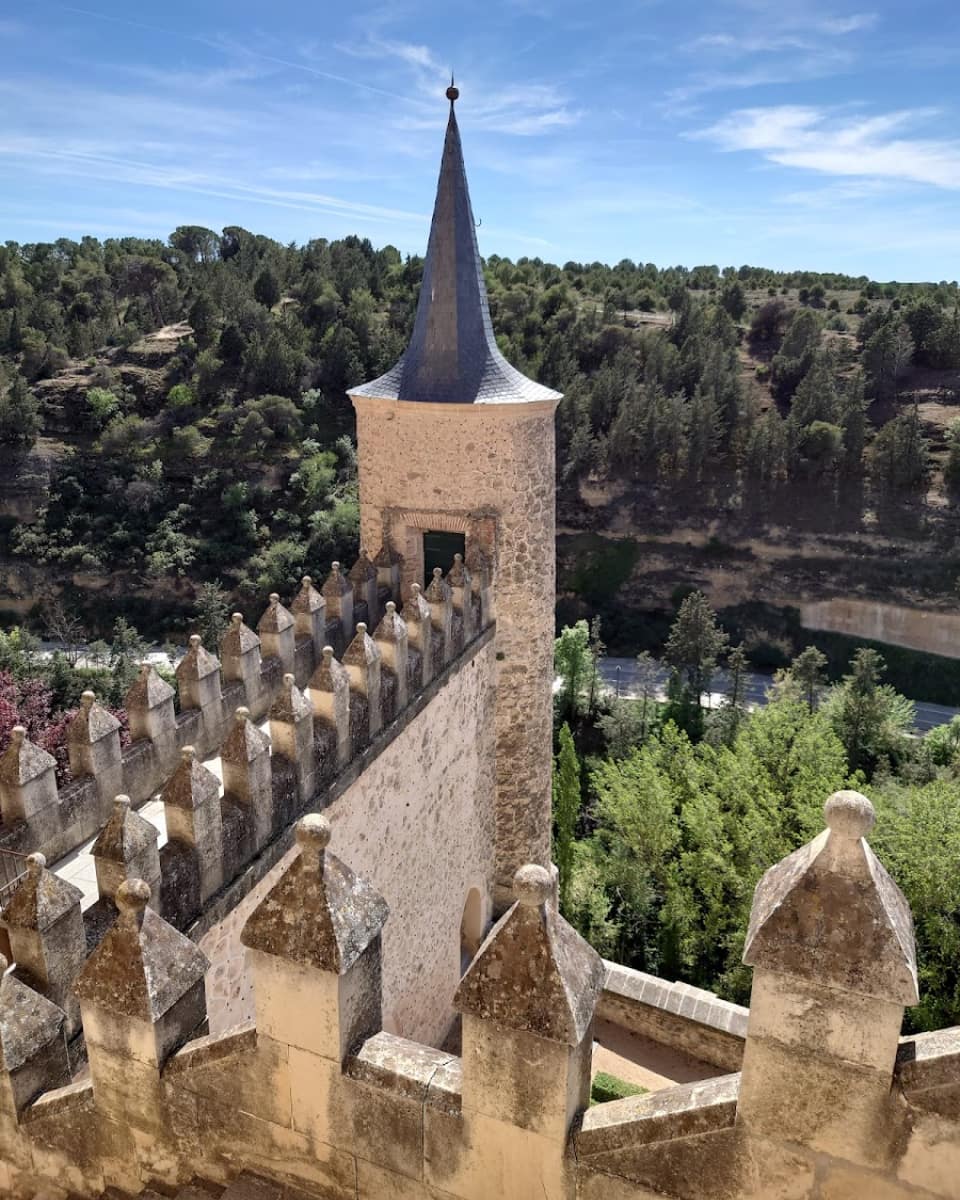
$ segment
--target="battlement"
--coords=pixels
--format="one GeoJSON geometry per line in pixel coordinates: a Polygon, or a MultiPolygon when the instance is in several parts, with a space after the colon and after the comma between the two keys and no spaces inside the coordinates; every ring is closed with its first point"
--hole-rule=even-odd
{"type": "MultiPolygon", "coordinates": [[[[292,845],[292,821],[304,810],[328,808],[352,789],[342,808],[360,808],[376,775],[362,778],[382,754],[400,741],[430,704],[443,705],[446,684],[491,643],[493,627],[483,627],[480,594],[470,596],[471,636],[465,645],[463,617],[454,611],[437,616],[452,631],[449,641],[426,639],[431,654],[428,672],[387,587],[351,607],[352,613],[376,618],[372,636],[361,619],[347,639],[340,621],[325,620],[323,599],[306,578],[289,614],[274,596],[259,629],[263,636],[287,637],[263,657],[261,639],[236,614],[220,646],[222,666],[195,638],[177,673],[183,703],[189,705],[174,717],[172,689],[147,665],[127,695],[134,743],[118,758],[117,722],[88,694],[70,734],[75,761],[92,771],[86,779],[58,794],[49,759],[17,730],[3,760],[3,810],[25,813],[16,823],[21,846],[33,839],[57,851],[69,840],[66,831],[79,828],[89,836],[106,786],[126,782],[128,764],[137,763],[160,787],[168,841],[158,850],[158,830],[135,812],[130,794],[115,793],[92,849],[100,898],[81,915],[79,891],[47,870],[44,854],[36,852],[24,860],[25,874],[1,921],[13,956],[38,989],[69,1012],[68,1035],[74,1037],[81,1027],[72,985],[88,952],[97,946],[116,915],[116,896],[125,880],[142,877],[151,887],[150,907],[193,939],[216,945],[214,1022],[226,1023],[249,986],[235,939],[247,909],[235,911],[292,845]],[[34,913],[24,918],[22,896],[32,889],[61,895],[63,911],[54,930],[40,925],[34,913]],[[200,759],[203,745],[218,751],[224,785],[200,759]],[[292,669],[273,682],[279,667],[293,665],[300,655],[302,690],[292,669]],[[341,663],[325,639],[347,642],[341,663]],[[253,714],[266,715],[269,737],[258,728],[253,714]],[[250,702],[233,707],[227,723],[227,699],[250,702]]],[[[474,854],[479,885],[488,888],[482,853],[474,854]]],[[[398,965],[392,988],[400,992],[409,972],[398,965]]],[[[336,568],[330,574],[345,597],[351,593],[336,568]]]]}
{"type": "MultiPolygon", "coordinates": [[[[123,700],[130,722],[131,744],[121,748],[118,724],[90,692],[84,693],[79,712],[67,731],[70,780],[58,788],[53,757],[31,744],[19,727],[0,759],[0,848],[22,854],[41,852],[52,863],[96,835],[110,817],[114,796],[127,795],[134,808],[160,791],[174,773],[184,747],[190,746],[201,761],[215,754],[228,741],[236,711],[244,708],[252,722],[271,719],[271,735],[281,739],[280,757],[297,765],[296,793],[304,801],[319,782],[325,782],[403,709],[415,692],[492,622],[484,615],[483,595],[490,582],[479,573],[470,584],[468,601],[439,607],[433,618],[450,636],[423,639],[416,611],[412,617],[417,633],[410,639],[400,613],[400,570],[388,570],[382,583],[363,548],[352,576],[366,564],[374,574],[356,595],[351,580],[335,562],[320,594],[306,575],[288,610],[274,593],[255,633],[236,612],[215,656],[195,634],[176,672],[180,711],[175,711],[174,690],[147,664],[123,700]],[[286,675],[314,706],[316,758],[293,746],[286,731],[297,724],[295,715],[275,707],[291,694],[286,675]],[[342,655],[351,681],[331,709],[330,668],[323,667],[325,646],[342,655]],[[357,631],[362,624],[371,651],[369,664],[352,663],[357,631]],[[332,738],[339,738],[337,755],[329,753],[332,738]]],[[[455,562],[450,573],[459,579],[463,569],[455,562]]]]}
{"type": "Polygon", "coordinates": [[[531,864],[515,874],[513,903],[484,939],[463,976],[454,1000],[463,1020],[462,1051],[453,1053],[386,1032],[382,1020],[383,935],[393,917],[379,892],[329,850],[334,831],[325,815],[306,816],[296,827],[297,848],[247,918],[243,934],[254,977],[255,1022],[215,1035],[205,1033],[202,981],[207,962],[196,946],[151,910],[149,885],[129,878],[116,891],[117,916],[79,974],[77,986],[91,1076],[70,1084],[63,1011],[9,971],[0,985],[0,1037],[3,1047],[3,1183],[5,1194],[25,1198],[52,1184],[92,1198],[108,1187],[136,1196],[149,1184],[169,1191],[197,1177],[216,1187],[257,1174],[263,1187],[295,1187],[305,1197],[526,1198],[534,1196],[755,1200],[776,1196],[956,1198],[960,1139],[960,1035],[955,1029],[901,1040],[902,1006],[917,999],[912,927],[903,897],[864,840],[873,816],[868,800],[840,792],[827,803],[827,830],[766,873],[756,891],[744,959],[754,967],[754,987],[741,1072],[587,1108],[593,1023],[610,970],[557,913],[550,873],[531,864]]]}

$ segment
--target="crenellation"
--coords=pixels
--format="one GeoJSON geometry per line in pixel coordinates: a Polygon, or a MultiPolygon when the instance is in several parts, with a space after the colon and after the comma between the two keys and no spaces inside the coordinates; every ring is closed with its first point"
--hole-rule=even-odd
{"type": "MultiPolygon", "coordinates": [[[[315,662],[319,663],[323,647],[326,643],[326,603],[321,593],[314,588],[311,576],[303,575],[301,582],[301,587],[291,604],[290,609],[295,621],[295,633],[298,644],[303,640],[309,639],[312,649],[311,658],[315,662]]],[[[310,673],[308,669],[303,675],[297,674],[298,682],[305,683],[310,673]]]]}
{"type": "MultiPolygon", "coordinates": [[[[294,769],[298,807],[303,805],[316,790],[316,758],[314,748],[314,710],[311,702],[296,686],[294,674],[289,673],[284,676],[282,688],[269,710],[270,738],[275,758],[274,767],[276,771],[276,758],[285,759],[294,769]]],[[[287,822],[278,822],[278,828],[282,828],[287,822]]]]}
{"type": "Polygon", "coordinates": [[[152,663],[145,662],[140,665],[138,676],[125,695],[124,706],[128,716],[131,738],[135,741],[141,739],[155,742],[168,735],[174,716],[174,690],[157,672],[152,663]]]}
{"type": "Polygon", "coordinates": [[[463,560],[463,556],[457,552],[454,557],[454,562],[446,577],[446,582],[451,591],[451,597],[454,613],[459,619],[459,643],[461,648],[471,640],[475,634],[475,619],[474,596],[472,577],[463,560]]]}
{"type": "Polygon", "coordinates": [[[380,619],[379,604],[379,578],[377,568],[370,559],[365,547],[361,545],[358,558],[347,574],[353,589],[354,605],[353,620],[363,620],[369,628],[374,628],[380,619]]]}
{"type": "Polygon", "coordinates": [[[159,833],[155,826],[131,809],[130,796],[119,795],[115,797],[112,815],[91,847],[91,854],[94,859],[99,897],[114,902],[118,888],[126,879],[139,878],[145,880],[151,889],[152,903],[159,904],[161,870],[158,846],[159,833]]]}
{"type": "Polygon", "coordinates": [[[381,542],[381,547],[373,561],[377,571],[378,585],[389,593],[389,598],[397,605],[401,604],[402,596],[401,591],[402,557],[393,546],[388,536],[381,542]]]}
{"type": "Polygon", "coordinates": [[[376,642],[368,635],[366,622],[359,622],[356,628],[356,634],[344,653],[342,662],[350,680],[351,704],[351,716],[358,719],[351,726],[354,746],[366,745],[377,734],[381,726],[381,654],[376,642]],[[361,712],[365,713],[365,719],[361,718],[361,712]]]}
{"type": "MultiPolygon", "coordinates": [[[[200,715],[196,725],[191,731],[191,742],[205,752],[216,746],[220,739],[223,716],[222,680],[219,661],[203,647],[199,635],[190,636],[188,651],[177,667],[175,672],[179,688],[181,715],[190,710],[195,710],[200,715]]],[[[178,730],[181,723],[178,716],[178,730]]]]}
{"type": "MultiPolygon", "coordinates": [[[[315,725],[330,733],[337,767],[343,767],[352,758],[352,746],[350,738],[350,678],[346,668],[336,660],[332,646],[328,645],[323,648],[321,662],[310,680],[308,691],[314,711],[315,725]]],[[[324,773],[324,761],[329,762],[331,756],[327,756],[320,764],[319,769],[324,773]]]]}
{"type": "Polygon", "coordinates": [[[58,802],[58,794],[55,775],[56,761],[53,756],[28,740],[26,727],[18,725],[12,728],[10,743],[0,760],[0,813],[4,824],[26,821],[47,810],[56,809],[58,802]]]}
{"type": "Polygon", "coordinates": [[[26,873],[3,908],[2,924],[7,933],[17,976],[62,1011],[66,1036],[72,1038],[80,1031],[80,1012],[72,987],[86,957],[86,938],[80,904],[81,892],[72,884],[47,869],[43,854],[36,853],[28,856],[26,873]]]}
{"type": "Polygon", "coordinates": [[[283,673],[292,672],[294,668],[295,642],[296,636],[294,615],[280,603],[279,593],[270,593],[268,607],[258,623],[258,632],[261,638],[262,652],[265,658],[279,658],[283,673]]]}
{"type": "Polygon", "coordinates": [[[384,615],[374,634],[374,638],[381,657],[381,687],[389,679],[392,685],[392,693],[389,705],[383,705],[384,720],[389,721],[406,706],[409,674],[408,634],[406,624],[397,612],[395,602],[391,600],[386,603],[384,615]]]}
{"type": "Polygon", "coordinates": [[[270,741],[251,721],[249,709],[241,707],[236,710],[233,728],[221,747],[224,794],[249,811],[253,833],[253,853],[259,852],[270,839],[275,825],[271,776],[270,741]]]}
{"type": "Polygon", "coordinates": [[[412,655],[416,655],[419,660],[420,674],[416,677],[418,686],[426,686],[433,677],[433,666],[434,658],[432,644],[433,629],[431,607],[422,594],[419,583],[414,582],[411,587],[409,596],[402,610],[402,618],[406,626],[408,635],[408,646],[412,655]]]}
{"type": "MultiPolygon", "coordinates": [[[[261,638],[243,622],[243,613],[233,612],[230,625],[221,640],[219,647],[223,681],[222,692],[227,693],[227,684],[238,683],[244,688],[240,703],[255,710],[260,703],[262,664],[261,638]]],[[[225,704],[233,703],[237,697],[224,695],[225,704]]]]}
{"type": "Polygon", "coordinates": [[[85,691],[82,695],[79,709],[67,729],[67,739],[70,773],[75,778],[92,777],[96,783],[98,798],[98,825],[107,819],[113,799],[123,788],[123,769],[120,736],[120,722],[107,710],[100,705],[92,691],[85,691]]]}
{"type": "MultiPolygon", "coordinates": [[[[161,793],[169,842],[178,843],[182,849],[175,852],[178,859],[189,857],[194,860],[197,879],[197,906],[201,905],[221,887],[224,880],[223,837],[219,779],[198,761],[194,746],[183,747],[180,763],[161,793]]],[[[185,869],[181,866],[177,874],[185,869]]]]}
{"type": "Polygon", "coordinates": [[[444,578],[442,568],[436,567],[433,571],[433,577],[424,594],[424,598],[430,609],[432,629],[432,640],[439,646],[439,666],[435,650],[434,673],[453,657],[455,648],[453,619],[454,613],[451,588],[444,578]]]}
{"type": "Polygon", "coordinates": [[[322,595],[325,602],[327,627],[326,641],[334,646],[335,652],[342,654],[352,634],[354,626],[354,592],[350,580],[342,574],[340,562],[332,562],[330,574],[322,585],[322,595]],[[335,626],[331,637],[331,625],[335,626]]]}
{"type": "Polygon", "coordinates": [[[7,959],[0,954],[0,1128],[9,1121],[19,1122],[28,1106],[38,1095],[67,1083],[70,1074],[66,1038],[66,1014],[46,997],[9,972],[7,959]]]}

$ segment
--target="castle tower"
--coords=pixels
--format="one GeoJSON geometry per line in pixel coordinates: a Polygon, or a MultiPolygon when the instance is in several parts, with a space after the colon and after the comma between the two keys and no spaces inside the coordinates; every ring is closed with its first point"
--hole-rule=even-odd
{"type": "Polygon", "coordinates": [[[356,409],[362,542],[369,547],[384,546],[401,556],[404,600],[415,582],[425,587],[437,565],[448,571],[459,551],[475,581],[487,570],[492,574],[498,672],[496,692],[496,845],[498,909],[507,906],[514,872],[526,862],[550,866],[551,687],[553,663],[555,572],[555,409],[561,395],[522,376],[499,352],[492,328],[454,108],[459,92],[451,85],[449,118],[420,296],[411,340],[402,358],[384,375],[349,392],[356,409]]]}

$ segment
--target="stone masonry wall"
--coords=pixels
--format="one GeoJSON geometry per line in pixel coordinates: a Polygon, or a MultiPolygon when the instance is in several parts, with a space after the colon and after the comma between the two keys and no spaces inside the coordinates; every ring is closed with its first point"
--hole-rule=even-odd
{"type": "Polygon", "coordinates": [[[424,529],[465,531],[467,565],[481,554],[492,564],[497,660],[496,738],[497,780],[497,876],[501,897],[518,866],[526,862],[550,865],[551,741],[555,574],[555,465],[554,404],[500,405],[415,404],[356,398],[362,541],[371,547],[389,543],[404,557],[404,596],[414,581],[422,581],[422,533],[424,529]]]}
{"type": "MultiPolygon", "coordinates": [[[[493,710],[494,644],[490,642],[459,668],[428,705],[325,811],[333,827],[332,849],[349,858],[354,868],[383,894],[391,910],[383,941],[383,1027],[389,1032],[432,1045],[442,1044],[453,1018],[452,999],[461,971],[460,924],[469,891],[475,887],[483,898],[485,922],[490,918],[493,874],[493,710]]],[[[291,850],[226,918],[204,935],[199,944],[212,963],[207,979],[207,1000],[211,1031],[215,1033],[253,1019],[252,986],[239,936],[246,920],[283,873],[296,852],[291,850]]]]}

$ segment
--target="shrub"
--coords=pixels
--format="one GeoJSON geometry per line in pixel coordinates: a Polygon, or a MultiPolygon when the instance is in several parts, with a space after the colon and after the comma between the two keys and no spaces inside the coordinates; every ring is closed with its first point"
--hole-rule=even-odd
{"type": "Polygon", "coordinates": [[[625,1098],[629,1096],[646,1094],[648,1089],[631,1083],[611,1074],[604,1072],[597,1072],[592,1082],[591,1089],[591,1103],[596,1104],[625,1098]]]}

